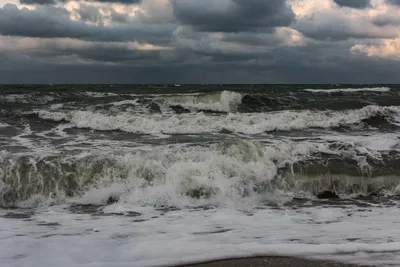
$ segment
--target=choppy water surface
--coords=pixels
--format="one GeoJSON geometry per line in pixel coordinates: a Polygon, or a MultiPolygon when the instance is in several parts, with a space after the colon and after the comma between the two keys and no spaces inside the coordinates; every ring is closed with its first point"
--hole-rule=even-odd
{"type": "Polygon", "coordinates": [[[264,86],[258,85],[212,86],[200,85],[182,86],[162,85],[108,86],[0,86],[0,237],[0,263],[6,266],[161,266],[229,257],[260,255],[288,255],[324,258],[377,266],[400,266],[399,198],[400,190],[400,88],[396,86],[315,85],[309,86],[264,86]],[[337,193],[340,199],[320,200],[316,196],[326,190],[337,193]]]}

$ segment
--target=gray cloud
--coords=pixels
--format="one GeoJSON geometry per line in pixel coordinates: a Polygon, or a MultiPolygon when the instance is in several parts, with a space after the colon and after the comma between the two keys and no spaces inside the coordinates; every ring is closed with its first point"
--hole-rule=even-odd
{"type": "Polygon", "coordinates": [[[390,13],[388,14],[384,14],[376,16],[372,21],[374,25],[381,27],[384,27],[389,25],[396,26],[400,26],[400,17],[395,14],[390,14],[390,13]]]}
{"type": "Polygon", "coordinates": [[[397,36],[397,29],[382,29],[373,24],[372,21],[359,19],[350,19],[341,13],[332,13],[324,11],[326,12],[316,13],[311,17],[299,19],[293,27],[308,37],[318,40],[333,41],[340,41],[352,38],[358,39],[381,38],[393,38],[397,36]]]}
{"type": "Polygon", "coordinates": [[[81,22],[71,21],[68,13],[65,9],[53,7],[39,7],[35,10],[21,9],[12,4],[6,4],[0,11],[0,33],[3,35],[37,37],[47,38],[56,37],[63,37],[80,38],[92,35],[94,28],[86,25],[81,22]]]}
{"type": "MultiPolygon", "coordinates": [[[[68,2],[68,0],[20,0],[21,5],[22,4],[35,5],[33,4],[40,5],[48,5],[55,4],[58,2],[68,2]]],[[[132,4],[140,4],[142,0],[85,0],[83,1],[94,2],[113,3],[132,4]]]]}
{"type": "MultiPolygon", "coordinates": [[[[65,9],[51,6],[38,6],[35,10],[19,9],[14,4],[6,4],[0,11],[0,34],[7,36],[18,36],[48,38],[73,38],[94,41],[133,41],[148,42],[153,44],[162,45],[168,44],[173,31],[177,27],[169,24],[158,25],[145,24],[137,22],[125,25],[110,27],[90,25],[86,24],[82,21],[74,21],[70,19],[69,14],[65,9]]],[[[93,19],[96,14],[90,13],[86,15],[88,19],[93,19]]]]}
{"type": "Polygon", "coordinates": [[[342,7],[349,7],[358,9],[362,9],[366,8],[370,6],[370,0],[334,0],[334,2],[338,5],[342,7]]]}
{"type": "Polygon", "coordinates": [[[79,14],[81,21],[87,22],[85,21],[87,21],[95,23],[101,23],[102,21],[102,16],[99,8],[98,7],[86,5],[82,5],[77,11],[78,15],[79,14]]]}
{"type": "Polygon", "coordinates": [[[40,5],[44,5],[55,4],[55,1],[53,0],[20,0],[21,5],[22,4],[33,5],[35,4],[40,5]]]}
{"type": "Polygon", "coordinates": [[[388,3],[393,5],[397,5],[400,6],[400,0],[387,0],[388,3]]]}
{"type": "Polygon", "coordinates": [[[112,7],[106,6],[108,7],[102,7],[90,5],[81,4],[79,8],[74,10],[79,16],[81,21],[88,22],[97,23],[95,24],[103,25],[105,18],[117,23],[125,24],[129,23],[129,16],[125,14],[122,14],[118,12],[112,7]],[[104,16],[105,13],[109,14],[107,15],[109,16],[104,16]]]}
{"type": "Polygon", "coordinates": [[[123,14],[119,13],[114,9],[110,9],[111,13],[111,19],[113,22],[122,23],[128,23],[129,20],[127,16],[123,14]]]}
{"type": "Polygon", "coordinates": [[[192,55],[195,55],[195,61],[199,62],[242,62],[254,60],[270,53],[283,44],[285,40],[275,32],[263,33],[242,32],[236,33],[225,33],[222,35],[214,33],[200,32],[196,32],[191,27],[182,27],[174,33],[175,37],[174,47],[178,48],[180,53],[185,51],[192,55]]]}
{"type": "Polygon", "coordinates": [[[172,0],[173,11],[177,19],[185,25],[191,26],[195,29],[201,31],[232,32],[249,31],[253,31],[281,26],[289,26],[295,17],[294,13],[284,0],[227,0],[223,1],[207,0],[200,1],[186,0],[172,0]]]}
{"type": "Polygon", "coordinates": [[[95,46],[88,49],[84,49],[66,50],[65,52],[70,55],[72,54],[76,55],[81,58],[95,61],[106,62],[110,62],[117,63],[115,62],[134,61],[137,65],[140,61],[143,65],[142,59],[146,63],[152,60],[156,60],[160,59],[160,51],[154,50],[145,51],[141,50],[131,50],[124,48],[116,48],[110,47],[110,48],[98,46],[100,47],[95,46]]]}
{"type": "Polygon", "coordinates": [[[142,0],[85,0],[87,1],[96,2],[110,3],[114,3],[131,4],[140,4],[142,0]]]}
{"type": "Polygon", "coordinates": [[[85,60],[107,63],[117,63],[133,61],[136,64],[145,64],[154,61],[158,61],[162,59],[162,51],[158,50],[141,50],[125,45],[117,45],[106,43],[88,43],[80,46],[48,44],[29,52],[24,54],[28,56],[44,60],[48,59],[51,60],[58,57],[64,57],[77,58],[85,60]]]}

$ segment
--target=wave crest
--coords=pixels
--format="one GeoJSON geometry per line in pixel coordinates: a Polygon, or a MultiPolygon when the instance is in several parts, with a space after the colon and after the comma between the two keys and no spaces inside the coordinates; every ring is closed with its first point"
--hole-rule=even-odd
{"type": "Polygon", "coordinates": [[[111,115],[90,111],[76,111],[56,112],[43,110],[39,110],[35,112],[41,119],[59,122],[68,122],[73,127],[105,131],[114,131],[116,130],[141,134],[175,134],[188,133],[193,134],[213,132],[225,132],[246,134],[251,135],[274,131],[284,131],[314,128],[322,128],[326,129],[331,128],[349,126],[368,126],[379,127],[385,123],[395,127],[400,113],[400,108],[394,106],[388,107],[372,106],[368,106],[360,109],[343,111],[312,111],[308,110],[300,111],[288,111],[264,113],[232,113],[224,115],[214,116],[208,116],[202,113],[192,114],[169,115],[155,114],[151,115],[126,112],[120,113],[116,115],[111,115]]]}

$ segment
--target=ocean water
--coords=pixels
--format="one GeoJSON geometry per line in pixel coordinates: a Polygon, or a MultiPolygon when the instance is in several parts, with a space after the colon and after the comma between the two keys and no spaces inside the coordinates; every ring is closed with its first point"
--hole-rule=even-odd
{"type": "Polygon", "coordinates": [[[400,87],[384,85],[220,85],[78,85],[9,85],[0,86],[0,266],[78,266],[82,267],[107,266],[168,266],[219,259],[252,256],[297,256],[340,261],[375,266],[400,266],[400,87]],[[327,190],[335,192],[340,198],[324,200],[316,196],[327,190]]]}

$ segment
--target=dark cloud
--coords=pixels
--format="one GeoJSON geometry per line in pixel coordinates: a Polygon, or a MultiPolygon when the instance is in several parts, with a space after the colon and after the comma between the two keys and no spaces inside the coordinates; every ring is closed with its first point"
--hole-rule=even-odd
{"type": "Polygon", "coordinates": [[[96,61],[103,62],[110,62],[112,63],[128,61],[135,61],[137,64],[141,61],[145,61],[144,64],[152,60],[156,60],[160,59],[160,51],[154,50],[147,50],[149,51],[141,50],[133,50],[125,48],[112,47],[108,48],[99,46],[101,47],[93,47],[89,49],[78,49],[66,51],[69,55],[72,54],[76,55],[80,58],[96,61]]]}
{"type": "Polygon", "coordinates": [[[49,7],[38,7],[36,10],[20,9],[16,6],[12,4],[6,4],[0,11],[0,34],[14,36],[39,37],[43,38],[62,37],[80,38],[92,35],[94,28],[87,25],[81,22],[71,21],[69,17],[69,13],[63,8],[49,7]]]}
{"type": "Polygon", "coordinates": [[[121,23],[128,23],[129,20],[127,16],[118,12],[114,9],[110,9],[111,16],[111,20],[114,22],[121,23]]]}
{"type": "Polygon", "coordinates": [[[191,26],[195,29],[200,31],[221,32],[229,32],[252,31],[290,25],[295,17],[294,13],[284,0],[228,0],[224,1],[206,0],[199,1],[187,0],[172,0],[173,11],[176,17],[182,24],[191,26]]]}
{"type": "Polygon", "coordinates": [[[81,21],[88,22],[97,23],[95,24],[103,25],[104,21],[107,19],[113,22],[123,24],[127,24],[130,20],[128,14],[122,14],[116,11],[115,8],[108,6],[95,6],[91,5],[81,4],[78,8],[74,10],[79,16],[81,21]]]}
{"type": "Polygon", "coordinates": [[[241,62],[260,58],[274,50],[281,45],[285,41],[280,38],[278,38],[277,33],[253,33],[249,32],[231,33],[226,33],[222,34],[215,33],[197,32],[189,27],[182,27],[180,30],[175,32],[175,43],[173,43],[174,47],[178,48],[180,54],[183,51],[189,51],[196,56],[196,59],[201,61],[206,60],[216,62],[241,62]]]}
{"type": "Polygon", "coordinates": [[[98,7],[86,5],[82,5],[79,9],[76,10],[80,17],[80,20],[85,22],[87,21],[95,23],[101,23],[103,18],[101,14],[100,10],[98,7]]]}
{"type": "Polygon", "coordinates": [[[397,5],[400,6],[400,0],[387,0],[388,3],[393,5],[397,5]]]}
{"type": "Polygon", "coordinates": [[[54,58],[61,57],[79,58],[80,59],[100,62],[117,63],[133,61],[137,64],[145,64],[154,61],[161,60],[162,51],[158,50],[142,50],[122,44],[117,45],[105,43],[86,43],[79,45],[79,42],[77,46],[69,45],[58,45],[52,44],[48,45],[44,45],[34,51],[26,53],[27,56],[50,60],[54,58]]]}
{"type": "MultiPolygon", "coordinates": [[[[48,5],[55,4],[58,2],[68,2],[68,0],[20,0],[21,5],[22,4],[35,5],[33,4],[42,5],[48,5]]],[[[142,0],[85,0],[83,1],[93,2],[112,3],[132,4],[140,4],[142,0]]]]}
{"type": "Polygon", "coordinates": [[[48,5],[57,3],[54,1],[56,0],[20,0],[21,5],[22,4],[33,5],[35,4],[40,5],[48,5]]]}
{"type": "Polygon", "coordinates": [[[275,35],[270,33],[264,33],[260,34],[254,33],[250,33],[244,32],[246,33],[228,33],[223,36],[222,40],[229,42],[237,43],[245,45],[254,46],[271,46],[269,45],[275,46],[280,44],[277,40],[275,35]]]}
{"type": "Polygon", "coordinates": [[[110,3],[114,3],[131,4],[140,4],[142,0],[87,0],[85,1],[96,2],[110,3]]]}
{"type": "Polygon", "coordinates": [[[384,27],[389,25],[394,26],[400,26],[400,17],[395,14],[390,14],[390,13],[388,14],[384,14],[376,16],[372,21],[374,25],[381,27],[384,27]]]}
{"type": "Polygon", "coordinates": [[[326,12],[316,13],[311,17],[299,19],[293,27],[306,36],[317,40],[332,41],[341,41],[350,39],[393,38],[397,36],[397,29],[384,29],[377,27],[373,23],[372,21],[363,19],[352,19],[341,13],[332,13],[324,11],[326,12]]]}
{"type": "MultiPolygon", "coordinates": [[[[18,36],[48,38],[73,38],[92,41],[131,41],[148,42],[153,44],[162,45],[168,44],[171,37],[172,33],[176,26],[167,24],[159,25],[149,24],[145,24],[138,22],[125,25],[107,27],[103,26],[88,25],[82,21],[74,21],[70,19],[69,14],[65,9],[51,6],[38,6],[35,10],[19,9],[14,4],[7,4],[2,8],[0,8],[0,34],[7,36],[18,36]]],[[[96,19],[96,13],[86,12],[87,19],[96,19]]]]}
{"type": "Polygon", "coordinates": [[[362,9],[366,8],[370,6],[370,0],[333,0],[336,4],[342,7],[349,7],[358,9],[362,9]]]}

